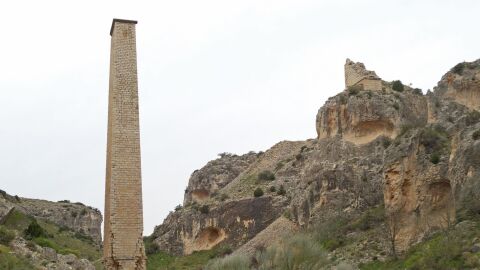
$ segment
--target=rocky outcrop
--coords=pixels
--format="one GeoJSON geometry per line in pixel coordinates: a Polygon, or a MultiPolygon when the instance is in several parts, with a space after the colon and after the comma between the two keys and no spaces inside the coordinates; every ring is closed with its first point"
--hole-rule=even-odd
{"type": "Polygon", "coordinates": [[[237,155],[226,153],[222,153],[218,159],[208,162],[208,164],[199,170],[194,171],[190,177],[187,189],[185,190],[184,205],[194,202],[200,203],[207,200],[233,180],[251,164],[257,159],[257,154],[252,152],[247,154],[239,156],[237,155]]]}
{"type": "Polygon", "coordinates": [[[281,214],[281,208],[275,206],[274,198],[268,197],[263,197],[259,198],[251,198],[240,200],[231,201],[214,207],[203,208],[193,207],[183,209],[169,215],[162,225],[156,227],[153,234],[154,240],[161,250],[164,250],[174,254],[190,254],[195,251],[210,249],[220,243],[228,244],[233,247],[238,247],[267,227],[271,223],[281,214]]]}
{"type": "Polygon", "coordinates": [[[368,143],[380,136],[385,136],[393,139],[400,132],[403,127],[414,126],[422,126],[426,124],[427,120],[427,100],[422,96],[413,92],[409,89],[403,92],[395,92],[388,88],[383,92],[368,91],[350,92],[345,92],[329,99],[319,111],[317,115],[316,124],[318,139],[338,137],[355,144],[363,144],[368,143]]]}
{"type": "Polygon", "coordinates": [[[49,269],[76,270],[95,270],[95,266],[91,262],[86,259],[78,259],[75,255],[71,254],[64,255],[62,254],[58,254],[54,249],[47,247],[42,247],[26,240],[18,236],[11,244],[12,250],[17,254],[25,258],[29,258],[32,264],[36,266],[35,270],[36,269],[46,270],[49,269]]]}
{"type": "MultiPolygon", "coordinates": [[[[379,80],[374,72],[366,70],[363,64],[346,61],[346,90],[328,100],[318,112],[316,120],[317,138],[313,140],[278,143],[264,153],[223,157],[209,164],[192,175],[185,197],[184,208],[169,215],[152,236],[160,248],[174,254],[188,254],[196,250],[209,249],[222,243],[249,252],[257,245],[265,245],[269,229],[278,225],[274,221],[287,220],[299,228],[317,224],[325,224],[340,217],[355,219],[373,208],[385,210],[387,217],[382,224],[387,227],[392,223],[397,228],[394,239],[397,248],[401,252],[433,231],[445,229],[454,222],[460,211],[464,211],[480,194],[480,114],[477,110],[480,106],[480,100],[476,101],[477,81],[480,71],[480,62],[464,63],[461,72],[457,66],[445,75],[433,92],[423,95],[421,90],[388,82],[381,81],[382,88],[375,91],[364,87],[349,87],[364,79],[379,80]],[[193,191],[202,191],[194,199],[193,191]],[[262,189],[263,195],[256,193],[255,189],[262,189]],[[226,163],[235,170],[228,169],[226,163]]],[[[376,245],[365,241],[361,246],[376,245]]]]}
{"type": "Polygon", "coordinates": [[[100,245],[102,240],[101,233],[101,229],[102,217],[101,212],[97,209],[83,205],[82,203],[72,203],[68,201],[54,202],[43,200],[25,198],[9,195],[4,192],[0,194],[0,221],[5,217],[10,210],[15,209],[33,217],[45,220],[55,224],[60,227],[68,228],[74,231],[85,235],[91,237],[94,242],[100,245]]]}
{"type": "Polygon", "coordinates": [[[435,90],[436,95],[443,98],[449,98],[460,104],[464,105],[469,108],[479,110],[480,108],[480,74],[478,70],[480,67],[480,60],[472,62],[464,62],[458,64],[442,77],[442,78],[435,90]]]}

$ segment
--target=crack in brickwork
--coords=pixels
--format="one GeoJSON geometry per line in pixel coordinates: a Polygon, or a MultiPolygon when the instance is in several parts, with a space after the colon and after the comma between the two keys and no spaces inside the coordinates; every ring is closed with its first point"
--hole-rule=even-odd
{"type": "Polygon", "coordinates": [[[107,270],[118,270],[122,269],[135,270],[141,270],[146,269],[146,260],[142,237],[143,225],[141,174],[140,143],[138,100],[138,90],[135,21],[114,20],[111,31],[111,47],[108,125],[107,138],[107,157],[105,194],[104,253],[104,265],[107,270]]]}

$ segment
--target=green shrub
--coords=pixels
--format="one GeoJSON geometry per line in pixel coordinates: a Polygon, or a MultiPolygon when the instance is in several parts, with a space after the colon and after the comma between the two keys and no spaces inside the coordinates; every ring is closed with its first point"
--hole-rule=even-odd
{"type": "Polygon", "coordinates": [[[250,261],[248,257],[241,255],[237,255],[235,256],[229,256],[222,258],[216,259],[211,261],[205,266],[205,270],[223,270],[227,269],[230,270],[249,270],[250,268],[250,261]]]}
{"type": "Polygon", "coordinates": [[[356,96],[359,92],[363,90],[363,87],[359,85],[352,85],[354,86],[349,86],[347,89],[349,96],[356,96]]]}
{"type": "Polygon", "coordinates": [[[286,194],[286,191],[283,185],[280,185],[280,186],[277,192],[277,195],[282,195],[282,196],[286,194]]]}
{"type": "Polygon", "coordinates": [[[179,211],[183,208],[182,205],[181,206],[180,204],[176,206],[174,210],[177,211],[179,211]]]}
{"type": "Polygon", "coordinates": [[[143,238],[145,247],[145,252],[147,256],[150,255],[158,253],[160,250],[158,245],[154,242],[152,237],[145,237],[143,238]]]}
{"type": "Polygon", "coordinates": [[[283,169],[284,163],[281,161],[277,163],[275,169],[275,171],[277,171],[281,169],[282,167],[283,169]]]}
{"type": "Polygon", "coordinates": [[[469,126],[470,126],[479,122],[480,120],[480,112],[474,110],[470,112],[469,112],[466,117],[466,125],[469,126]]]}
{"type": "Polygon", "coordinates": [[[396,102],[392,105],[394,109],[398,111],[400,107],[398,103],[396,102]]]}
{"type": "Polygon", "coordinates": [[[419,88],[414,88],[413,91],[413,93],[419,95],[423,95],[423,91],[419,88]]]}
{"type": "Polygon", "coordinates": [[[382,143],[382,144],[385,149],[389,147],[391,144],[391,140],[389,138],[385,137],[384,136],[382,143]]]}
{"type": "Polygon", "coordinates": [[[199,209],[199,211],[203,214],[208,214],[209,212],[209,206],[207,205],[202,205],[199,209]]]}
{"type": "Polygon", "coordinates": [[[78,214],[76,211],[72,211],[71,213],[71,217],[76,218],[78,214]]]}
{"type": "Polygon", "coordinates": [[[272,172],[268,170],[265,170],[263,171],[258,174],[258,178],[259,180],[270,181],[275,180],[275,176],[272,172]]]}
{"type": "Polygon", "coordinates": [[[7,245],[15,238],[15,234],[14,232],[9,230],[2,226],[0,226],[0,244],[8,246],[7,245]]]}
{"type": "Polygon", "coordinates": [[[468,220],[475,220],[480,218],[480,200],[477,198],[480,198],[480,180],[473,178],[466,182],[463,187],[461,191],[459,201],[457,204],[457,217],[459,221],[468,220]]]}
{"type": "Polygon", "coordinates": [[[48,247],[53,249],[57,251],[59,251],[61,248],[54,242],[49,239],[47,239],[43,237],[38,237],[32,240],[38,245],[42,247],[48,247]]]}
{"type": "Polygon", "coordinates": [[[270,192],[276,192],[276,187],[275,186],[271,186],[269,189],[270,192]]]}
{"type": "Polygon", "coordinates": [[[472,137],[475,141],[476,140],[480,139],[480,130],[475,130],[477,131],[473,132],[472,137]]]}
{"type": "Polygon", "coordinates": [[[260,197],[264,195],[264,194],[263,190],[259,187],[255,189],[254,193],[254,197],[260,197]]]}
{"type": "Polygon", "coordinates": [[[432,154],[431,154],[430,158],[430,162],[434,164],[438,164],[440,160],[440,155],[438,153],[434,153],[432,154]]]}
{"type": "Polygon", "coordinates": [[[27,239],[31,239],[39,237],[46,237],[47,235],[47,234],[43,228],[39,225],[35,219],[34,218],[26,230],[25,229],[24,233],[27,239]]]}
{"type": "Polygon", "coordinates": [[[398,92],[402,92],[404,91],[404,87],[403,83],[399,80],[396,80],[392,82],[392,88],[393,90],[398,92]]]}
{"type": "Polygon", "coordinates": [[[448,144],[448,135],[443,129],[439,127],[435,127],[435,128],[430,127],[428,128],[423,129],[420,135],[420,142],[425,148],[428,154],[429,153],[438,153],[443,150],[445,149],[448,144]]]}
{"type": "Polygon", "coordinates": [[[453,72],[459,75],[462,75],[464,69],[466,65],[465,62],[461,62],[463,63],[459,63],[452,68],[452,72],[453,72]]]}
{"type": "Polygon", "coordinates": [[[83,216],[87,214],[87,210],[86,209],[82,209],[80,215],[83,216]]]}
{"type": "Polygon", "coordinates": [[[302,233],[292,236],[277,244],[272,245],[265,250],[257,252],[255,258],[258,265],[257,269],[319,269],[328,262],[327,253],[318,242],[317,242],[309,235],[302,233]]]}

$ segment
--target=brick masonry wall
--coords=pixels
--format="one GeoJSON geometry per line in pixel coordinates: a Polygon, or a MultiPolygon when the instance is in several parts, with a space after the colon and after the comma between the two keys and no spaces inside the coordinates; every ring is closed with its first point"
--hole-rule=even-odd
{"type": "Polygon", "coordinates": [[[358,72],[358,71],[354,69],[352,65],[345,64],[345,82],[346,88],[347,88],[354,85],[364,78],[364,75],[359,73],[358,72]]]}
{"type": "Polygon", "coordinates": [[[104,245],[104,264],[106,269],[146,269],[145,255],[142,237],[143,227],[140,145],[137,71],[135,24],[132,22],[114,21],[111,45],[108,127],[105,202],[104,245]]]}

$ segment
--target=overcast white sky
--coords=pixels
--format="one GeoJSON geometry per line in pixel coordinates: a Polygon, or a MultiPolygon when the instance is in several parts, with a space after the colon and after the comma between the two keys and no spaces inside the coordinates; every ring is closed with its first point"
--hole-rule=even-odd
{"type": "Polygon", "coordinates": [[[0,43],[0,188],[20,196],[46,199],[79,201],[103,210],[110,38],[109,33],[112,17],[138,20],[137,39],[144,196],[145,234],[149,234],[182,199],[190,173],[223,152],[241,153],[264,150],[282,140],[301,140],[315,137],[315,115],[325,100],[343,89],[343,65],[346,57],[363,62],[385,80],[399,79],[425,90],[433,87],[443,74],[457,62],[480,58],[479,14],[480,2],[473,0],[336,1],[284,0],[200,1],[196,0],[158,1],[1,1],[0,12],[1,37],[0,43]]]}

